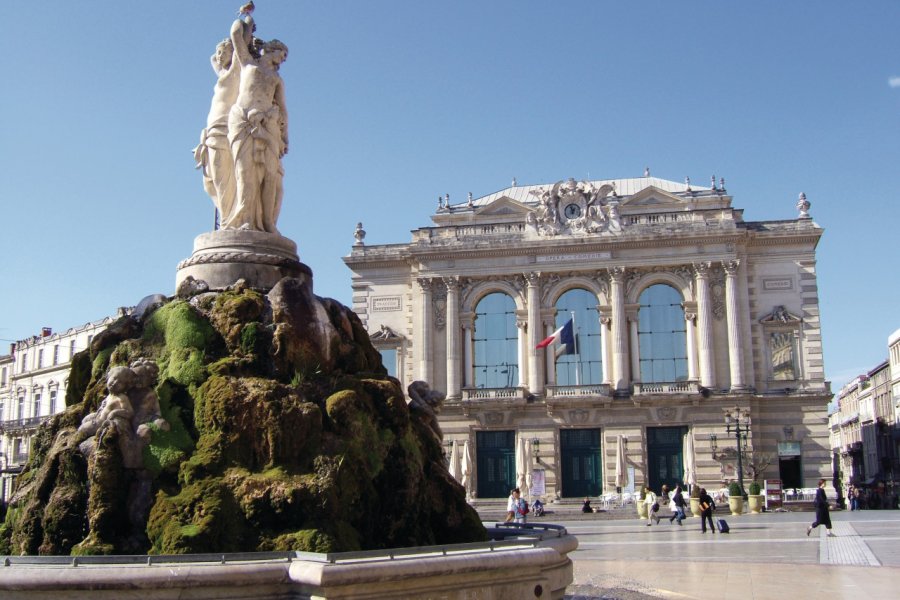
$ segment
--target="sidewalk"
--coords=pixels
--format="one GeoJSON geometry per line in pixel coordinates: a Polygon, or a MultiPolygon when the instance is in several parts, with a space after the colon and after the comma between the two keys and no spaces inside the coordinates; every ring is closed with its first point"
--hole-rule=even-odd
{"type": "Polygon", "coordinates": [[[579,548],[569,556],[573,561],[575,580],[567,591],[566,600],[644,600],[659,598],[770,600],[774,598],[895,598],[900,577],[900,511],[832,512],[834,538],[827,536],[823,526],[806,535],[806,530],[814,514],[796,512],[733,516],[722,512],[717,517],[726,518],[731,526],[731,534],[701,534],[699,519],[689,517],[681,528],[666,522],[649,527],[637,517],[617,520],[570,519],[561,522],[579,541],[579,548]]]}
{"type": "Polygon", "coordinates": [[[771,600],[775,598],[896,598],[900,569],[889,568],[732,562],[711,564],[700,562],[670,561],[619,561],[579,559],[575,561],[575,584],[571,587],[566,598],[658,598],[712,600],[771,600]]]}

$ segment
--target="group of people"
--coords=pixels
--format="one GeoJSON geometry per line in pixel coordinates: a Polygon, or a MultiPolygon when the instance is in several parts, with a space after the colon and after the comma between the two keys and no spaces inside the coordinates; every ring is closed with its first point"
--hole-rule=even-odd
{"type": "Polygon", "coordinates": [[[532,507],[530,507],[525,499],[521,497],[521,492],[519,488],[514,488],[510,493],[508,500],[506,522],[513,522],[523,524],[527,522],[527,515],[532,512],[536,516],[544,516],[544,506],[540,499],[536,499],[532,507]]]}
{"type": "MultiPolygon", "coordinates": [[[[659,513],[664,505],[670,512],[669,521],[671,525],[675,521],[680,527],[686,516],[685,509],[688,505],[683,495],[682,487],[678,484],[671,494],[667,485],[663,485],[659,496],[647,487],[643,488],[644,503],[647,507],[648,516],[646,525],[651,526],[654,522],[658,525],[661,520],[659,513]]],[[[706,533],[708,524],[710,529],[714,534],[716,530],[711,517],[716,506],[714,501],[705,488],[701,488],[699,494],[699,501],[701,512],[701,532],[706,533]]]]}
{"type": "Polygon", "coordinates": [[[891,492],[885,489],[884,485],[870,488],[864,488],[850,484],[847,493],[847,498],[850,510],[853,511],[867,509],[894,509],[898,508],[898,498],[896,492],[891,492]]]}

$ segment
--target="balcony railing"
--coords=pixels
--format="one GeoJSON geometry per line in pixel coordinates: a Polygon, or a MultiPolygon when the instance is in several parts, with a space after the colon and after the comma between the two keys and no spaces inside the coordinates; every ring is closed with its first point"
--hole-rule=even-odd
{"type": "Polygon", "coordinates": [[[509,400],[526,399],[526,391],[522,388],[466,388],[462,390],[462,400],[467,401],[493,399],[509,400]]]}
{"type": "Polygon", "coordinates": [[[650,383],[638,382],[634,383],[634,395],[647,394],[679,394],[697,392],[699,391],[699,384],[695,381],[679,381],[677,382],[660,382],[650,383]]]}
{"type": "Polygon", "coordinates": [[[587,385],[546,386],[546,399],[583,397],[596,396],[612,396],[610,384],[585,384],[587,385]]]}
{"type": "Polygon", "coordinates": [[[50,418],[50,416],[46,415],[45,416],[41,416],[10,420],[0,421],[0,432],[6,432],[32,429],[36,428],[41,424],[50,418]]]}

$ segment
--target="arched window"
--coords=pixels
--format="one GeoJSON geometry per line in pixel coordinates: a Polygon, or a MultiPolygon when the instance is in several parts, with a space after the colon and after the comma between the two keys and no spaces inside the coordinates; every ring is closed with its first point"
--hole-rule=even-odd
{"type": "Polygon", "coordinates": [[[639,299],[639,323],[638,327],[640,355],[640,373],[642,382],[651,383],[682,381],[687,379],[686,328],[681,296],[679,292],[669,285],[657,284],[649,287],[642,292],[639,299]]]}
{"type": "MultiPolygon", "coordinates": [[[[575,336],[575,354],[560,354],[556,359],[556,385],[601,384],[603,379],[601,355],[601,335],[597,305],[598,301],[594,294],[584,289],[573,289],[564,293],[557,301],[556,328],[562,327],[569,319],[574,319],[573,328],[575,336]]],[[[555,351],[552,346],[548,351],[555,351]]]]}
{"type": "Polygon", "coordinates": [[[487,295],[478,302],[475,312],[475,319],[473,336],[474,348],[474,366],[475,388],[508,388],[515,387],[519,384],[518,369],[518,332],[516,327],[515,302],[505,293],[492,293],[487,295]]]}

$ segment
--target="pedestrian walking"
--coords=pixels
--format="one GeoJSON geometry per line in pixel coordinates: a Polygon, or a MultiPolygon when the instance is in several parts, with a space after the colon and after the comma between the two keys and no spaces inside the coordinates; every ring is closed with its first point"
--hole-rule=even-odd
{"type": "Polygon", "coordinates": [[[644,493],[644,502],[647,507],[647,512],[648,516],[646,525],[651,526],[654,521],[658,524],[659,522],[659,515],[658,517],[659,507],[658,498],[654,492],[645,486],[643,489],[644,493]]]}
{"type": "Polygon", "coordinates": [[[715,534],[716,530],[714,525],[712,515],[715,508],[715,504],[711,496],[707,492],[705,488],[701,488],[699,498],[699,503],[701,511],[701,532],[705,533],[707,529],[707,521],[708,521],[711,532],[715,534]]]}
{"type": "Polygon", "coordinates": [[[682,524],[682,520],[686,518],[684,510],[686,505],[680,485],[677,485],[672,500],[675,512],[670,518],[670,522],[671,524],[675,519],[680,527],[682,524]]]}
{"type": "Polygon", "coordinates": [[[828,502],[824,489],[826,484],[826,479],[820,479],[818,485],[814,501],[814,505],[816,514],[816,519],[807,529],[807,536],[809,536],[812,530],[820,525],[825,525],[828,532],[827,535],[831,537],[836,537],[832,530],[832,525],[830,517],[828,502]]]}

